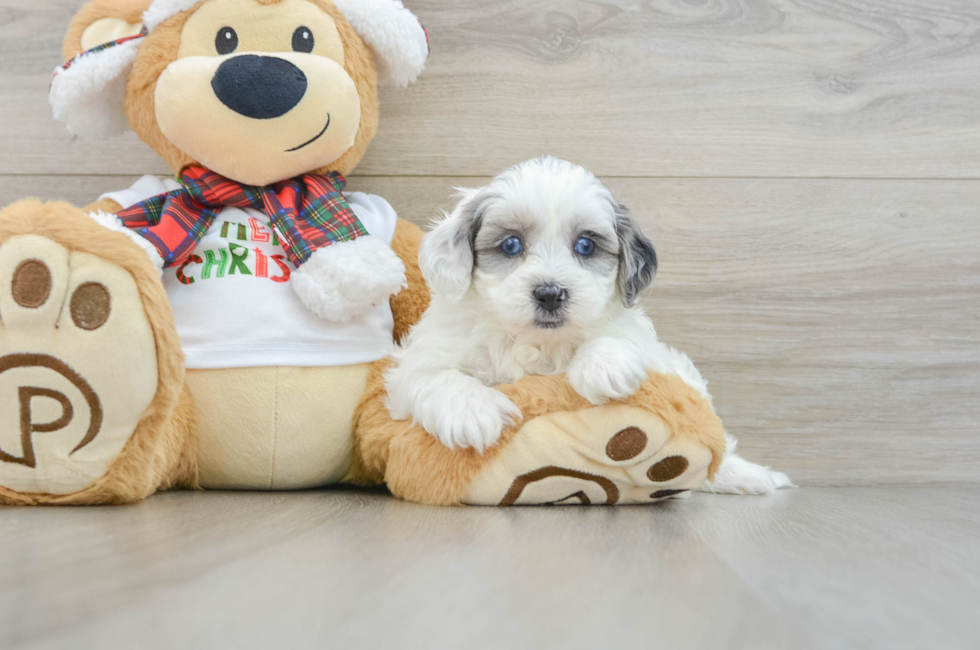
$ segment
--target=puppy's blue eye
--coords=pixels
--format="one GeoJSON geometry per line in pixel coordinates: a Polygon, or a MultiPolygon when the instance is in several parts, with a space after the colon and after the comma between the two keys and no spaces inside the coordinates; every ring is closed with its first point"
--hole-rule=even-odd
{"type": "Polygon", "coordinates": [[[520,254],[523,250],[523,246],[520,238],[513,236],[503,241],[500,247],[504,255],[513,256],[520,254]]]}
{"type": "Polygon", "coordinates": [[[577,254],[584,257],[588,257],[592,255],[596,246],[592,239],[585,237],[581,237],[576,241],[574,249],[577,254]]]}

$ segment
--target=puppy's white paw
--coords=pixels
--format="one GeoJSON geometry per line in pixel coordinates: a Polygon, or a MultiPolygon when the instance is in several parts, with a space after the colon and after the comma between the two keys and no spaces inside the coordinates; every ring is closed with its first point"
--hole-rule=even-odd
{"type": "Polygon", "coordinates": [[[467,381],[447,382],[438,393],[434,393],[424,400],[415,416],[415,420],[450,449],[472,447],[481,453],[496,442],[504,429],[522,418],[519,408],[502,393],[467,376],[467,381]]]}
{"type": "Polygon", "coordinates": [[[642,359],[629,344],[610,338],[600,338],[584,345],[576,354],[569,365],[566,375],[573,388],[593,404],[600,405],[611,399],[623,399],[635,393],[648,374],[642,359]]]}

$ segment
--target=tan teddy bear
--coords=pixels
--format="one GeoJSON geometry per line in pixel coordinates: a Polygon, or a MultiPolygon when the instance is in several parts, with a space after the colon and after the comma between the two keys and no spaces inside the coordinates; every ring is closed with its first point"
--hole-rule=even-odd
{"type": "Polygon", "coordinates": [[[25,200],[0,211],[0,503],[125,503],[169,487],[293,489],[341,482],[387,483],[396,496],[437,504],[632,503],[656,501],[700,486],[719,467],[725,447],[723,430],[709,403],[677,377],[654,374],[630,400],[593,408],[560,377],[531,377],[501,388],[525,415],[487,453],[448,449],[411,422],[392,421],[384,405],[383,376],[388,354],[426,308],[429,294],[416,262],[422,233],[377,196],[344,191],[345,178],[362,157],[378,127],[377,83],[404,85],[416,79],[428,55],[427,36],[415,16],[394,0],[97,0],[78,11],[64,41],[65,64],[56,71],[50,93],[55,115],[82,137],[106,137],[130,127],[169,164],[177,180],[147,177],[80,210],[65,204],[25,200]]]}

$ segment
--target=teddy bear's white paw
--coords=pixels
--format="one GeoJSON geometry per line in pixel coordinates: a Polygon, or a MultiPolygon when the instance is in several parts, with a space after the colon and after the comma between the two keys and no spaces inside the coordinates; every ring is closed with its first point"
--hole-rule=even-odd
{"type": "Polygon", "coordinates": [[[407,285],[404,266],[401,260],[393,250],[377,237],[367,235],[348,242],[336,243],[317,250],[292,276],[291,283],[304,304],[311,311],[327,321],[348,322],[365,314],[380,302],[397,293],[407,285]]]}
{"type": "Polygon", "coordinates": [[[612,399],[623,399],[635,393],[639,388],[641,383],[649,377],[643,361],[629,344],[612,338],[601,338],[590,342],[581,347],[569,365],[566,375],[569,382],[575,390],[593,404],[601,405],[612,399]]]}
{"type": "Polygon", "coordinates": [[[419,399],[413,414],[415,421],[449,448],[473,448],[481,453],[497,442],[504,428],[521,419],[521,413],[518,407],[500,391],[484,385],[474,378],[455,373],[449,373],[444,381],[435,382],[419,399]]]}

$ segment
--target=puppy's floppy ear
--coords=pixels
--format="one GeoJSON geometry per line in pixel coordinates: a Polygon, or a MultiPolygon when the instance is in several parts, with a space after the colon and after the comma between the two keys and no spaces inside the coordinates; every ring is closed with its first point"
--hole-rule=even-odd
{"type": "Polygon", "coordinates": [[[639,294],[651,284],[657,270],[657,258],[654,246],[648,238],[644,235],[626,207],[620,204],[615,209],[617,234],[619,242],[619,287],[623,303],[627,307],[633,307],[639,294]]]}
{"type": "Polygon", "coordinates": [[[462,198],[451,214],[445,215],[424,238],[419,251],[419,261],[422,272],[431,289],[443,295],[451,302],[457,302],[464,296],[470,285],[474,263],[474,241],[482,221],[482,216],[488,196],[485,190],[461,190],[462,198]]]}

